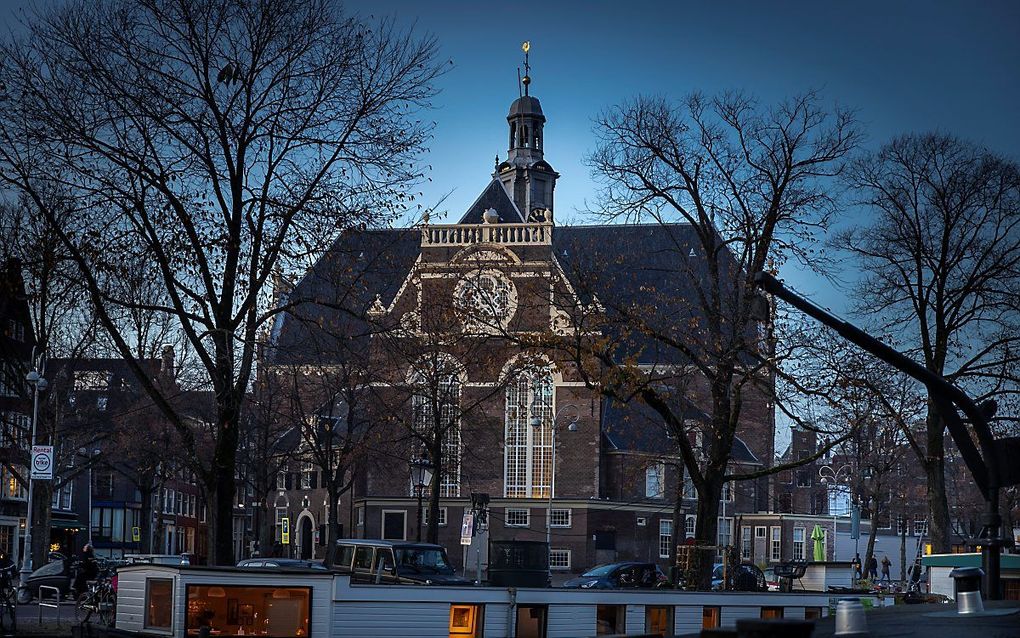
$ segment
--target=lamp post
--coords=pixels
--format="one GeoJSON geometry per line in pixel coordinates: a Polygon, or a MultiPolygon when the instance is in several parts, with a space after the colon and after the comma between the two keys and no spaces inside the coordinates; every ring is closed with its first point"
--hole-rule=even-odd
{"type": "Polygon", "coordinates": [[[93,469],[94,459],[102,452],[98,449],[94,449],[91,453],[84,447],[80,447],[78,451],[80,455],[85,456],[88,464],[88,488],[87,523],[87,544],[92,545],[93,541],[92,507],[93,499],[93,469]]]}
{"type": "MultiPolygon", "coordinates": [[[[31,470],[29,466],[28,498],[27,503],[26,526],[22,565],[20,572],[20,589],[27,592],[27,580],[33,569],[32,558],[32,508],[33,484],[31,470]]],[[[34,367],[26,376],[26,380],[33,388],[33,409],[32,426],[29,444],[29,465],[31,466],[31,450],[35,446],[38,415],[39,393],[47,388],[48,383],[34,367]]]]}
{"type": "MultiPolygon", "coordinates": [[[[819,468],[819,475],[823,484],[827,486],[830,482],[834,485],[843,484],[849,486],[849,478],[853,468],[849,464],[845,464],[834,470],[830,465],[825,465],[819,468]]],[[[837,561],[837,542],[838,536],[836,530],[836,514],[831,511],[833,520],[833,561],[837,561]]],[[[830,505],[831,505],[831,499],[827,499],[830,505]]]]}
{"type": "Polygon", "coordinates": [[[423,502],[424,489],[426,484],[431,482],[432,474],[434,467],[424,450],[423,450],[417,458],[413,458],[410,462],[412,477],[415,487],[417,502],[417,530],[416,539],[419,543],[422,540],[423,502]]]}
{"type": "MultiPolygon", "coordinates": [[[[551,577],[551,517],[555,484],[557,431],[558,427],[556,411],[554,407],[549,426],[551,437],[551,460],[549,487],[547,503],[546,530],[547,556],[547,562],[551,577]]],[[[543,424],[543,420],[536,410],[533,399],[529,422],[535,432],[539,432],[543,424]]],[[[571,404],[562,407],[564,409],[571,408],[573,412],[567,427],[568,431],[577,431],[577,423],[579,416],[576,406],[571,404]]]]}

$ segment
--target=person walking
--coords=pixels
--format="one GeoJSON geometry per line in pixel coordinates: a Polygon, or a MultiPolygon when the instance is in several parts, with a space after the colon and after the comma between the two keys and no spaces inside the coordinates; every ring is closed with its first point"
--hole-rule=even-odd
{"type": "Polygon", "coordinates": [[[857,553],[851,562],[852,570],[853,570],[854,580],[860,580],[862,576],[862,564],[861,559],[859,553],[857,553]]]}
{"type": "Polygon", "coordinates": [[[866,571],[867,577],[873,581],[877,580],[878,576],[878,560],[873,554],[868,560],[867,570],[866,571]]]}
{"type": "Polygon", "coordinates": [[[882,576],[881,581],[888,581],[891,585],[891,579],[890,572],[891,562],[887,555],[885,555],[882,560],[882,576]]]}

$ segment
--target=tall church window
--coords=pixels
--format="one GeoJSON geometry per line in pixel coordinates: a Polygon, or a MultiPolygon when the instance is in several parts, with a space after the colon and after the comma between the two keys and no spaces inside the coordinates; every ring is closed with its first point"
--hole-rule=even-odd
{"type": "Polygon", "coordinates": [[[419,432],[442,430],[442,450],[440,474],[440,497],[460,497],[461,461],[461,426],[459,417],[461,386],[459,375],[454,371],[442,371],[430,382],[419,381],[421,390],[412,397],[412,406],[415,426],[419,432]],[[439,419],[433,418],[438,407],[439,419]]]}
{"type": "Polygon", "coordinates": [[[508,386],[506,392],[505,443],[505,498],[549,498],[551,481],[553,397],[553,379],[549,367],[531,367],[520,373],[508,386]]]}
{"type": "Polygon", "coordinates": [[[510,124],[510,148],[514,148],[517,144],[516,145],[517,129],[517,125],[515,121],[510,124]]]}

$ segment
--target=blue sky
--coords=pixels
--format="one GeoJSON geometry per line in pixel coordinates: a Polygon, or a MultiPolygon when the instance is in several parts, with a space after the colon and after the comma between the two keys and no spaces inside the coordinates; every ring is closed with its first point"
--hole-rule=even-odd
{"type": "MultiPolygon", "coordinates": [[[[745,90],[769,103],[811,88],[821,89],[829,101],[857,109],[872,147],[899,133],[937,129],[979,142],[998,152],[1017,157],[1020,140],[1020,2],[763,1],[691,2],[583,2],[373,1],[349,1],[348,8],[363,14],[394,15],[403,23],[437,35],[443,55],[455,62],[442,81],[433,117],[438,122],[429,158],[432,182],[425,187],[424,203],[433,203],[449,193],[443,207],[454,222],[488,182],[495,154],[506,157],[506,110],[516,95],[521,41],[532,41],[532,93],[541,99],[546,116],[546,159],[561,173],[556,202],[558,221],[576,223],[587,221],[578,212],[593,196],[595,188],[583,159],[592,146],[592,118],[604,108],[643,93],[680,97],[691,91],[745,90]]],[[[840,311],[845,298],[820,280],[793,271],[784,273],[795,286],[840,311]]],[[[0,0],[0,19],[12,24],[21,9],[39,4],[28,0],[0,0]]],[[[863,212],[849,209],[845,223],[854,223],[863,212]]]]}

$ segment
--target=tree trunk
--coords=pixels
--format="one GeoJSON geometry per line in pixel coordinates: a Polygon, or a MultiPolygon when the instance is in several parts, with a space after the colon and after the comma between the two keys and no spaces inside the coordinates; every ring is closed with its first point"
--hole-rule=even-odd
{"type": "Polygon", "coordinates": [[[682,544],[686,539],[686,532],[685,515],[683,507],[683,494],[685,470],[683,465],[680,463],[675,486],[672,519],[673,541],[669,550],[669,555],[671,566],[676,566],[676,549],[677,545],[682,544]]]}
{"type": "MultiPolygon", "coordinates": [[[[51,528],[51,521],[52,481],[36,480],[33,485],[32,503],[33,507],[32,520],[33,524],[32,537],[32,556],[33,570],[48,563],[51,528]]],[[[69,547],[68,551],[72,557],[81,551],[81,547],[69,547]]]]}
{"type": "MultiPolygon", "coordinates": [[[[721,474],[707,475],[700,491],[696,509],[697,514],[695,536],[699,545],[708,545],[715,546],[718,542],[718,526],[719,506],[722,490],[722,477],[721,474]]],[[[707,591],[711,589],[712,572],[714,565],[714,561],[703,560],[700,565],[698,580],[698,590],[707,591]]]]}
{"type": "Polygon", "coordinates": [[[442,437],[436,437],[436,444],[429,452],[434,466],[434,470],[431,478],[428,508],[426,543],[438,544],[438,521],[440,505],[440,499],[441,479],[443,470],[442,463],[442,437]]]}
{"type": "Polygon", "coordinates": [[[208,565],[232,566],[235,562],[233,539],[233,515],[236,486],[235,481],[235,470],[238,441],[238,430],[239,412],[232,399],[228,397],[225,403],[219,404],[218,415],[221,425],[212,463],[213,467],[211,482],[206,483],[210,504],[209,528],[210,536],[208,565]]]}
{"type": "Polygon", "coordinates": [[[141,499],[139,517],[140,547],[140,553],[146,554],[153,553],[150,533],[152,528],[152,512],[153,487],[151,481],[143,481],[138,484],[141,499]]]}
{"type": "Polygon", "coordinates": [[[340,494],[336,486],[331,484],[327,489],[329,504],[327,518],[327,523],[325,565],[332,565],[336,547],[336,542],[339,538],[339,522],[340,518],[339,505],[339,500],[340,494]]]}
{"type": "Polygon", "coordinates": [[[927,457],[924,462],[928,492],[929,529],[933,553],[946,553],[950,552],[949,511],[945,480],[945,463],[944,450],[945,426],[930,398],[929,398],[927,421],[927,457]]]}

